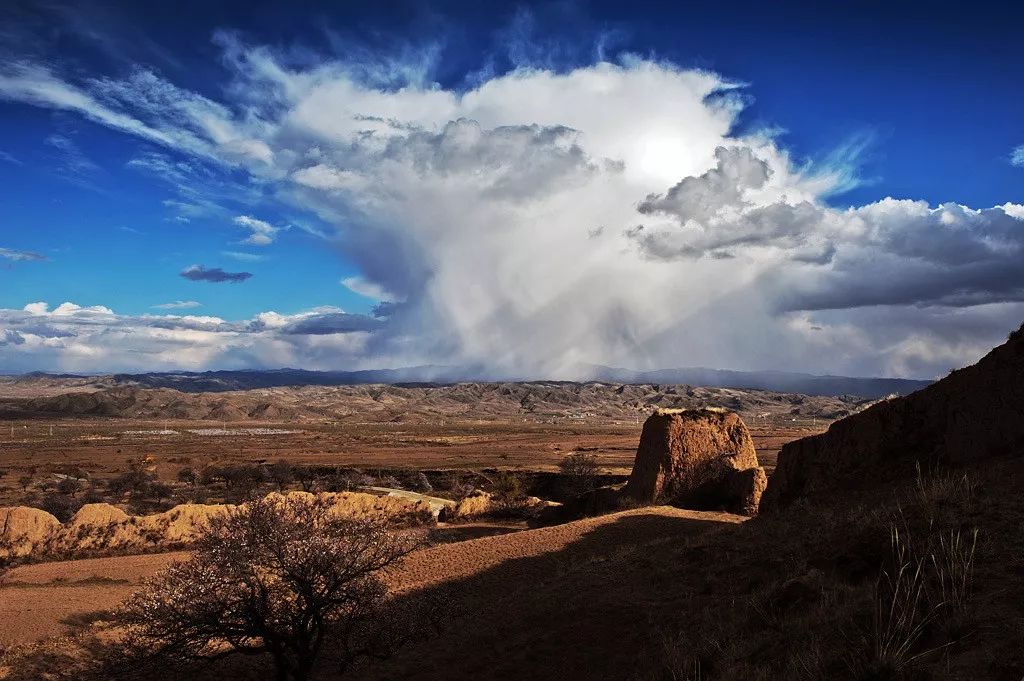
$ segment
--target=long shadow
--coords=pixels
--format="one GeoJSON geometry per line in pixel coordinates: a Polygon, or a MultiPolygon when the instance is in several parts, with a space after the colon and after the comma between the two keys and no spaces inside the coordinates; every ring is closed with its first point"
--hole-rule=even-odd
{"type": "MultiPolygon", "coordinates": [[[[659,631],[659,613],[685,608],[691,592],[706,588],[705,573],[714,563],[696,540],[710,532],[733,532],[736,524],[649,514],[626,515],[598,526],[558,550],[533,556],[509,559],[476,574],[424,589],[419,597],[445,596],[455,614],[439,635],[401,650],[395,657],[358,671],[358,678],[377,679],[616,679],[628,678],[636,668],[639,656],[659,631]]],[[[332,678],[329,650],[321,667],[322,678],[332,678]]],[[[469,552],[483,548],[477,542],[462,547],[469,552]]],[[[528,539],[523,535],[510,535],[503,540],[528,539]]]]}
{"type": "MultiPolygon", "coordinates": [[[[553,551],[502,561],[464,577],[434,583],[401,597],[414,609],[421,602],[444,599],[447,615],[439,631],[401,649],[390,659],[361,665],[344,678],[389,679],[621,679],[630,677],[642,655],[660,631],[659,624],[667,614],[685,615],[694,594],[711,588],[718,550],[700,538],[733,533],[742,528],[732,523],[640,513],[610,519],[553,551]]],[[[472,571],[474,558],[491,563],[513,541],[526,551],[544,539],[544,534],[516,533],[463,543],[443,545],[424,552],[429,559],[419,569],[439,575],[472,571]]],[[[56,678],[93,679],[75,664],[81,653],[69,648],[66,653],[46,648],[23,660],[25,668],[13,670],[12,679],[40,678],[36,673],[44,669],[56,678]],[[64,677],[57,670],[72,672],[64,677]]],[[[271,678],[270,658],[230,659],[187,675],[190,679],[219,681],[271,678]]],[[[317,666],[316,679],[338,679],[329,641],[317,666]]],[[[155,680],[181,678],[180,672],[147,670],[144,675],[129,672],[116,678],[155,680]]],[[[565,532],[568,526],[556,526],[535,531],[547,534],[565,532]]]]}

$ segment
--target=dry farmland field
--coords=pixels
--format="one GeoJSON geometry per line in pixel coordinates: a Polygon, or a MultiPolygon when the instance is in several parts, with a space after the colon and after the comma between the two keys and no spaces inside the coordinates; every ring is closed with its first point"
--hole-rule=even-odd
{"type": "MultiPolygon", "coordinates": [[[[20,492],[17,480],[21,471],[34,469],[37,475],[79,468],[95,480],[107,479],[125,470],[131,461],[150,456],[160,479],[174,480],[178,471],[186,467],[272,462],[282,459],[297,465],[327,465],[373,470],[417,469],[438,470],[513,469],[527,471],[553,471],[568,452],[581,451],[593,454],[604,472],[626,476],[631,468],[641,427],[635,423],[588,423],[584,421],[544,424],[504,421],[486,421],[403,424],[363,423],[296,424],[287,422],[232,424],[75,418],[0,421],[0,468],[4,473],[0,503],[15,503],[20,492]]],[[[754,423],[750,427],[760,460],[770,470],[781,444],[825,429],[827,422],[810,421],[754,423]]]]}
{"type": "Polygon", "coordinates": [[[867,401],[850,398],[818,397],[747,390],[677,386],[556,383],[468,384],[441,386],[311,386],[215,392],[181,392],[177,390],[111,387],[99,379],[0,379],[0,504],[20,503],[31,485],[53,483],[56,476],[69,475],[101,484],[142,461],[157,478],[173,485],[180,471],[285,461],[296,466],[339,467],[367,472],[513,470],[527,472],[553,472],[568,453],[580,451],[593,456],[604,474],[625,476],[631,468],[643,420],[657,407],[724,407],[741,413],[750,428],[762,463],[770,472],[781,444],[823,430],[832,421],[861,409],[867,401]]]}

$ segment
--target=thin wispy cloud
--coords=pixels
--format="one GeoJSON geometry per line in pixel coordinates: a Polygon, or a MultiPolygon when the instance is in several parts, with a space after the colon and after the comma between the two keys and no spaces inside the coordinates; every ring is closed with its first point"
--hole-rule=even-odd
{"type": "Polygon", "coordinates": [[[1010,160],[1013,165],[1018,166],[1024,167],[1024,145],[1022,145],[1017,147],[1012,151],[1010,160]]]}
{"type": "Polygon", "coordinates": [[[0,258],[15,262],[43,261],[47,260],[47,257],[37,252],[0,247],[0,258]]]}
{"type": "Polygon", "coordinates": [[[265,221],[245,215],[234,217],[233,223],[250,231],[250,235],[240,243],[252,246],[263,246],[271,244],[274,240],[280,229],[265,221]]]}
{"type": "Polygon", "coordinates": [[[261,262],[268,259],[268,255],[236,251],[222,251],[222,255],[237,260],[245,262],[261,262]]]}
{"type": "Polygon", "coordinates": [[[95,191],[106,193],[95,181],[102,173],[100,166],[87,156],[74,139],[64,134],[55,133],[46,137],[44,143],[53,150],[57,163],[57,174],[76,185],[95,191]]]}
{"type": "Polygon", "coordinates": [[[248,272],[228,272],[218,267],[208,268],[202,265],[196,264],[188,267],[180,272],[180,276],[192,281],[215,283],[236,283],[244,281],[252,277],[252,274],[248,272]]]}
{"type": "Polygon", "coordinates": [[[201,306],[201,303],[192,300],[184,301],[179,300],[167,303],[154,305],[152,307],[156,309],[169,310],[174,310],[193,309],[201,306]]]}

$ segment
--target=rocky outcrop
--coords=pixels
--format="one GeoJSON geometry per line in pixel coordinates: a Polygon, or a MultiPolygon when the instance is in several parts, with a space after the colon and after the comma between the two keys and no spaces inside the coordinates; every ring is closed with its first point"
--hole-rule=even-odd
{"type": "Polygon", "coordinates": [[[717,499],[721,505],[743,515],[753,516],[757,514],[762,496],[767,486],[768,479],[763,467],[758,466],[753,468],[729,472],[723,479],[721,484],[714,492],[713,499],[717,499]]]}
{"type": "Polygon", "coordinates": [[[912,477],[918,467],[926,471],[942,465],[956,465],[1003,455],[1024,453],[1024,327],[974,365],[952,372],[949,376],[912,395],[885,400],[859,413],[836,422],[825,433],[789,443],[781,449],[776,467],[763,499],[762,510],[784,506],[802,497],[812,497],[836,490],[855,489],[912,477]]]}
{"type": "Polygon", "coordinates": [[[692,410],[659,410],[649,417],[644,425],[633,469],[623,493],[625,497],[641,503],[663,502],[694,509],[720,509],[751,514],[756,512],[765,481],[748,429],[736,413],[718,409],[696,409],[692,410]]]}

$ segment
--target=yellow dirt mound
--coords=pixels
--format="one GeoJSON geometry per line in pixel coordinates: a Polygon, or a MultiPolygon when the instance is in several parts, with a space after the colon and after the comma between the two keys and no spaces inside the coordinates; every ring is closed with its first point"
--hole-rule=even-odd
{"type": "Polygon", "coordinates": [[[426,522],[434,517],[429,504],[422,501],[416,501],[390,496],[378,496],[371,494],[359,492],[343,492],[330,495],[336,511],[339,515],[355,518],[383,518],[403,522],[426,522]]]}
{"type": "MultiPolygon", "coordinates": [[[[133,516],[110,504],[99,503],[84,505],[66,525],[61,525],[56,518],[42,510],[26,507],[0,508],[0,555],[25,555],[34,551],[42,553],[74,553],[108,550],[152,550],[176,547],[195,541],[212,518],[226,513],[235,507],[231,505],[183,504],[159,514],[144,516],[133,516]]],[[[333,512],[342,517],[381,519],[401,524],[418,524],[434,519],[428,502],[356,492],[343,492],[318,495],[331,503],[333,512]]],[[[267,497],[274,499],[299,498],[315,499],[317,495],[304,492],[290,492],[283,494],[273,493],[267,497]]]]}
{"type": "Polygon", "coordinates": [[[30,553],[36,545],[42,543],[55,531],[61,528],[60,522],[51,514],[43,510],[29,507],[19,506],[15,507],[0,507],[0,557],[14,555],[20,556],[30,553]]]}
{"type": "Polygon", "coordinates": [[[296,491],[283,494],[272,493],[266,497],[273,500],[282,499],[307,499],[324,498],[331,503],[333,512],[342,517],[355,518],[378,518],[401,522],[425,522],[433,518],[429,503],[391,496],[381,496],[360,492],[345,492],[316,494],[296,491]]]}
{"type": "Polygon", "coordinates": [[[483,491],[478,491],[460,501],[456,507],[453,515],[457,518],[469,518],[481,516],[486,514],[493,510],[493,504],[491,495],[483,491]]]}
{"type": "Polygon", "coordinates": [[[69,527],[77,527],[85,525],[89,525],[94,526],[126,521],[130,516],[119,508],[110,504],[104,503],[93,503],[82,506],[71,519],[69,523],[69,527]]]}
{"type": "Polygon", "coordinates": [[[235,506],[229,505],[183,504],[157,515],[139,517],[140,521],[149,528],[158,529],[162,532],[162,541],[168,544],[188,543],[194,541],[212,518],[226,513],[235,506]]]}

